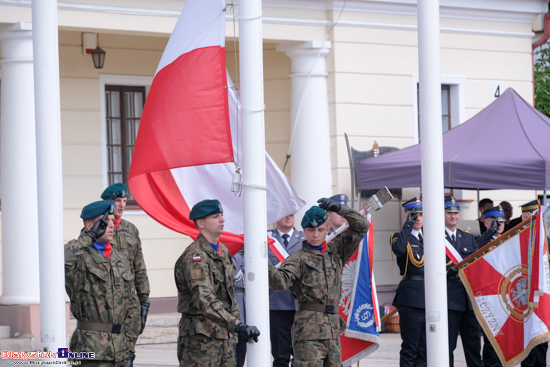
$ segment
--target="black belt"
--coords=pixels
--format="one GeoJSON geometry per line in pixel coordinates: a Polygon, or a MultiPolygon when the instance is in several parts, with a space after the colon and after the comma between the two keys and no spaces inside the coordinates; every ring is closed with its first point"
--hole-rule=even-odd
{"type": "Polygon", "coordinates": [[[235,287],[235,293],[245,293],[245,288],[239,287],[235,287]]]}
{"type": "Polygon", "coordinates": [[[115,333],[119,334],[121,331],[121,324],[112,324],[93,322],[89,322],[77,320],[77,329],[104,332],[108,332],[115,333]]]}
{"type": "Polygon", "coordinates": [[[402,279],[407,280],[424,280],[424,276],[422,275],[416,275],[408,274],[402,279]]]}
{"type": "Polygon", "coordinates": [[[335,310],[335,306],[329,305],[318,304],[308,303],[300,303],[299,306],[299,310],[304,310],[322,312],[330,314],[335,314],[339,311],[335,310]]]}

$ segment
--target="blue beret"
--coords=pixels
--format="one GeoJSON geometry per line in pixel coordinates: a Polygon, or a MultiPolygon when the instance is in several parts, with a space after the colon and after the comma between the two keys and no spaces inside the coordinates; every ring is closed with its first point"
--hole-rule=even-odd
{"type": "Polygon", "coordinates": [[[460,207],[458,203],[452,196],[447,196],[445,197],[444,198],[444,210],[447,212],[458,212],[460,211],[460,207]]]}
{"type": "Polygon", "coordinates": [[[110,200],[105,200],[103,201],[98,201],[91,203],[87,205],[82,209],[81,216],[79,216],[83,219],[93,219],[101,215],[108,214],[114,214],[114,201],[110,200]]]}
{"type": "Polygon", "coordinates": [[[348,196],[345,194],[338,194],[331,197],[329,198],[341,204],[347,205],[348,201],[348,196]]]}
{"type": "Polygon", "coordinates": [[[217,200],[211,200],[207,199],[200,202],[194,205],[190,213],[189,218],[190,220],[194,220],[203,218],[214,214],[223,213],[223,209],[221,203],[217,200]]]}
{"type": "Polygon", "coordinates": [[[111,185],[105,189],[101,195],[101,198],[105,200],[111,199],[113,195],[114,194],[116,198],[123,198],[127,197],[128,193],[128,189],[125,184],[120,183],[116,183],[112,185],[111,185]]]}
{"type": "Polygon", "coordinates": [[[328,217],[326,211],[317,206],[312,206],[304,215],[302,219],[301,224],[302,228],[314,228],[318,227],[327,221],[328,217]]]}
{"type": "Polygon", "coordinates": [[[422,206],[422,202],[420,198],[419,197],[415,197],[402,204],[402,207],[403,205],[405,211],[411,211],[415,208],[415,212],[422,212],[423,207],[422,206]]]}
{"type": "Polygon", "coordinates": [[[522,211],[523,212],[527,212],[532,213],[539,209],[539,204],[538,200],[534,200],[520,206],[522,211]]]}
{"type": "Polygon", "coordinates": [[[506,221],[505,215],[503,210],[502,207],[498,206],[499,207],[494,207],[487,209],[483,212],[485,218],[488,219],[497,219],[500,221],[506,221]]]}

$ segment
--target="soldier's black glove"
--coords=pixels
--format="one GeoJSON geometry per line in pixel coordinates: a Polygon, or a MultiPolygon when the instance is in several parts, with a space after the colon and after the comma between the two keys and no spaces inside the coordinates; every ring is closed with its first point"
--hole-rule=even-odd
{"type": "Polygon", "coordinates": [[[319,207],[324,210],[326,211],[337,212],[341,209],[341,205],[335,201],[329,198],[322,198],[317,201],[319,203],[319,207]]]}
{"type": "Polygon", "coordinates": [[[236,327],[236,331],[238,335],[239,340],[242,340],[247,343],[253,340],[254,342],[258,342],[258,337],[260,334],[260,332],[257,327],[251,325],[247,325],[240,323],[242,324],[237,325],[236,327]]]}
{"type": "Polygon", "coordinates": [[[142,334],[144,330],[146,322],[149,309],[150,303],[144,302],[142,303],[141,304],[141,325],[140,334],[142,334]]]}
{"type": "Polygon", "coordinates": [[[131,356],[130,357],[128,360],[128,367],[133,367],[133,362],[135,358],[135,353],[130,351],[131,356]]]}
{"type": "Polygon", "coordinates": [[[488,230],[492,232],[493,234],[497,232],[500,226],[500,221],[499,223],[498,219],[494,219],[492,223],[491,224],[490,228],[488,230]]]}
{"type": "Polygon", "coordinates": [[[102,236],[104,235],[108,226],[108,214],[106,213],[103,217],[96,221],[89,230],[88,229],[87,235],[91,237],[94,242],[102,236]]]}
{"type": "Polygon", "coordinates": [[[413,228],[414,224],[415,225],[418,213],[411,211],[408,215],[403,227],[405,229],[413,228]]]}
{"type": "Polygon", "coordinates": [[[447,269],[447,278],[453,278],[457,276],[458,274],[458,269],[454,268],[455,264],[453,262],[447,269]]]}

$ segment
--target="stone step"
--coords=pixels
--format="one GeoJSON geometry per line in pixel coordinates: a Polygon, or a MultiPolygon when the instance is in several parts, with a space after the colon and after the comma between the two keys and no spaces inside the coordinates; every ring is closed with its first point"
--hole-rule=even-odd
{"type": "MultiPolygon", "coordinates": [[[[138,339],[137,344],[160,344],[177,342],[178,332],[178,328],[180,317],[180,313],[170,313],[166,314],[149,314],[147,320],[146,327],[138,339]]],[[[76,327],[76,320],[72,318],[70,320],[70,334],[73,332],[76,327]]],[[[70,342],[71,335],[68,335],[68,344],[70,342]]]]}
{"type": "Polygon", "coordinates": [[[0,339],[4,339],[12,337],[11,336],[11,328],[10,326],[6,326],[0,325],[0,339]]]}
{"type": "Polygon", "coordinates": [[[147,318],[146,326],[143,333],[138,338],[137,344],[160,344],[177,342],[178,334],[178,328],[180,317],[180,313],[170,313],[168,314],[149,314],[147,318]]]}
{"type": "Polygon", "coordinates": [[[5,351],[12,351],[17,352],[22,351],[27,352],[36,351],[38,346],[35,338],[30,333],[26,333],[16,337],[10,338],[0,338],[0,350],[5,351]]]}

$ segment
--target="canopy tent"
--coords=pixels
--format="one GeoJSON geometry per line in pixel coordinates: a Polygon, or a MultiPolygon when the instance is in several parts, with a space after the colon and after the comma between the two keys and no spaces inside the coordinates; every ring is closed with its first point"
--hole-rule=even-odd
{"type": "MultiPolygon", "coordinates": [[[[519,96],[513,89],[509,88],[501,96],[471,119],[443,134],[444,181],[445,187],[469,189],[550,189],[550,119],[538,111],[519,96]]],[[[362,190],[381,188],[385,186],[392,188],[421,187],[421,143],[398,151],[360,161],[358,169],[358,188],[362,190]]]]}

